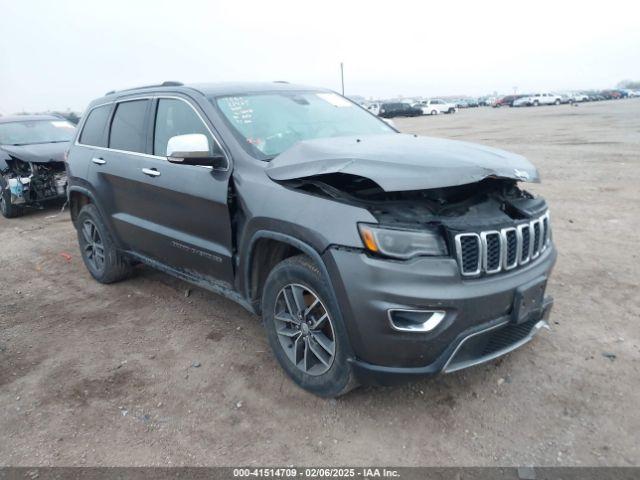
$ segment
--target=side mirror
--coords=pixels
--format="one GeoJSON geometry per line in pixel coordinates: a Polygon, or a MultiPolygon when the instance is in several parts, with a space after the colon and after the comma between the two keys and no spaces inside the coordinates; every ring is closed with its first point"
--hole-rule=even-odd
{"type": "Polygon", "coordinates": [[[169,162],[174,163],[190,165],[207,166],[215,168],[227,168],[227,161],[225,157],[222,153],[214,154],[210,154],[210,146],[208,138],[203,134],[186,134],[172,137],[168,140],[167,147],[167,158],[169,162]]]}

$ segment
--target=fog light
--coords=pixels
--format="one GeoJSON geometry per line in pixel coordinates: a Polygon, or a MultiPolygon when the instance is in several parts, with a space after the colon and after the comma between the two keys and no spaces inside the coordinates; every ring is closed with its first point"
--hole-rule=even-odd
{"type": "Polygon", "coordinates": [[[446,312],[441,310],[434,311],[430,310],[418,310],[390,309],[388,313],[390,324],[393,329],[398,331],[423,333],[432,331],[442,322],[446,315],[446,312]]]}

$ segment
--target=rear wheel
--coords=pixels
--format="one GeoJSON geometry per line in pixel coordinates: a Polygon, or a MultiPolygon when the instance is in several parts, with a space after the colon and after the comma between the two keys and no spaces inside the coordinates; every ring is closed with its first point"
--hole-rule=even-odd
{"type": "Polygon", "coordinates": [[[561,101],[558,99],[556,99],[554,103],[556,104],[554,105],[560,105],[561,101]]]}
{"type": "Polygon", "coordinates": [[[539,107],[539,102],[540,101],[536,100],[533,102],[533,106],[537,107],[538,105],[539,107]]]}
{"type": "Polygon", "coordinates": [[[438,111],[434,109],[434,110],[431,111],[431,115],[437,115],[438,113],[438,111]]]}
{"type": "Polygon", "coordinates": [[[4,182],[0,181],[1,194],[0,197],[0,210],[2,214],[5,218],[15,218],[23,215],[24,211],[22,207],[11,204],[11,193],[7,185],[5,189],[4,182]]]}
{"type": "Polygon", "coordinates": [[[347,392],[356,386],[351,367],[348,361],[350,346],[340,312],[330,293],[330,289],[315,263],[307,256],[301,255],[284,260],[275,267],[269,275],[265,284],[262,300],[262,314],[269,342],[278,361],[287,374],[301,387],[317,395],[325,397],[337,397],[347,392]]]}
{"type": "Polygon", "coordinates": [[[76,220],[78,240],[83,260],[90,273],[98,282],[107,284],[116,282],[126,278],[132,273],[132,267],[128,260],[119,253],[112,238],[97,209],[93,204],[83,206],[76,220]]]}

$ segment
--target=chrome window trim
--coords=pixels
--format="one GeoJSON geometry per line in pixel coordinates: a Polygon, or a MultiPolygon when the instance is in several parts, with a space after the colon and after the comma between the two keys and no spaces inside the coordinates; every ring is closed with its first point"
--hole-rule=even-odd
{"type": "Polygon", "coordinates": [[[459,266],[459,270],[463,276],[473,276],[481,274],[482,264],[482,257],[481,253],[482,243],[480,237],[477,233],[462,233],[456,235],[455,238],[456,254],[459,266]],[[478,258],[477,267],[475,271],[471,272],[465,272],[464,270],[462,258],[462,253],[461,238],[464,237],[474,237],[476,240],[478,248],[478,258]]]}
{"type": "MultiPolygon", "coordinates": [[[[182,101],[188,105],[196,114],[205,127],[224,156],[227,162],[227,167],[223,169],[216,169],[217,171],[226,172],[231,168],[231,160],[223,148],[221,143],[197,109],[193,106],[191,102],[179,96],[173,95],[157,94],[152,95],[137,96],[118,99],[92,106],[84,116],[82,123],[78,129],[78,134],[73,146],[78,146],[131,155],[158,160],[162,160],[169,163],[166,156],[159,156],[146,153],[121,150],[107,147],[102,147],[79,143],[79,140],[85,125],[86,120],[92,111],[97,108],[102,106],[122,103],[130,101],[143,100],[166,99],[174,99],[182,101]]],[[[196,167],[213,170],[212,166],[196,166],[196,167]]],[[[155,115],[153,119],[155,124],[155,115]]]]}
{"type": "Polygon", "coordinates": [[[494,230],[490,230],[488,231],[484,231],[480,233],[482,250],[481,254],[482,258],[482,267],[486,274],[492,274],[500,272],[502,268],[503,249],[503,245],[502,238],[500,231],[494,230]],[[489,270],[488,265],[488,250],[487,237],[490,236],[497,235],[499,244],[499,258],[498,267],[494,269],[489,270]]]}
{"type": "Polygon", "coordinates": [[[502,261],[503,269],[507,271],[517,267],[518,265],[518,255],[521,249],[521,244],[522,240],[518,235],[518,230],[514,227],[510,227],[504,228],[501,231],[502,242],[504,246],[503,251],[502,261]],[[515,259],[512,265],[507,264],[508,258],[508,233],[513,231],[516,235],[516,252],[515,259]]]}

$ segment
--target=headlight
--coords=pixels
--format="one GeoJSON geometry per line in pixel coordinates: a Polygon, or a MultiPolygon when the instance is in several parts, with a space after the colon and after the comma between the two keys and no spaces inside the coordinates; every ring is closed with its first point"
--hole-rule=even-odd
{"type": "Polygon", "coordinates": [[[358,226],[361,237],[365,246],[368,251],[395,258],[406,259],[419,255],[432,256],[444,256],[448,254],[447,247],[443,237],[439,233],[425,230],[421,231],[384,228],[366,224],[359,224],[358,226]]]}

